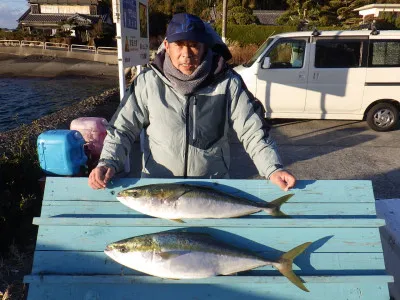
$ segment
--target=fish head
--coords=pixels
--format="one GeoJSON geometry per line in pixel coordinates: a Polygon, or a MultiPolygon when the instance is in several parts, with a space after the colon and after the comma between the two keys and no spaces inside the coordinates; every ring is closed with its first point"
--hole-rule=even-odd
{"type": "Polygon", "coordinates": [[[108,244],[105,249],[104,252],[108,257],[121,264],[130,268],[145,272],[147,265],[152,262],[154,253],[155,251],[159,251],[159,247],[156,241],[154,241],[150,235],[144,235],[146,236],[141,236],[130,238],[112,243],[108,244]]]}
{"type": "Polygon", "coordinates": [[[158,241],[151,235],[141,235],[143,236],[138,236],[111,243],[106,247],[105,251],[112,252],[124,253],[135,252],[140,252],[155,251],[160,250],[160,246],[158,241]]]}
{"type": "Polygon", "coordinates": [[[148,204],[147,202],[151,201],[156,203],[165,199],[170,199],[175,195],[175,191],[171,189],[165,187],[161,187],[156,185],[145,185],[147,186],[142,186],[126,189],[118,193],[117,198],[119,201],[128,206],[134,202],[139,202],[144,204],[148,204]]]}

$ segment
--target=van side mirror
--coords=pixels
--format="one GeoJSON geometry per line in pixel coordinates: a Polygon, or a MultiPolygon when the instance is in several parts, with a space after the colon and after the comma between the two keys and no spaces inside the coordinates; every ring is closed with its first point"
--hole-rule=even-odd
{"type": "Polygon", "coordinates": [[[269,69],[271,65],[270,61],[270,57],[265,57],[263,61],[262,68],[265,69],[269,69]]]}

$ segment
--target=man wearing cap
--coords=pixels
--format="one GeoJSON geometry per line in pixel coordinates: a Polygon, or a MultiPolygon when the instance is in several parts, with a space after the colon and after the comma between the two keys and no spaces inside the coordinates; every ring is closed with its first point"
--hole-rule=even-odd
{"type": "Polygon", "coordinates": [[[221,48],[207,31],[202,20],[195,16],[185,13],[181,13],[174,15],[168,26],[164,43],[165,49],[158,53],[148,69],[142,72],[136,77],[113,117],[107,130],[107,134],[98,166],[89,174],[89,184],[93,189],[105,188],[108,181],[114,174],[123,172],[125,162],[134,142],[139,139],[141,129],[145,130],[142,177],[169,178],[173,177],[186,178],[229,178],[230,152],[228,137],[228,131],[230,127],[234,129],[245,149],[254,162],[260,174],[284,190],[292,188],[296,181],[293,175],[283,169],[275,144],[269,135],[269,128],[263,118],[261,106],[247,90],[240,76],[228,67],[223,57],[229,58],[226,46],[221,48]],[[224,50],[218,54],[212,50],[224,50]]]}

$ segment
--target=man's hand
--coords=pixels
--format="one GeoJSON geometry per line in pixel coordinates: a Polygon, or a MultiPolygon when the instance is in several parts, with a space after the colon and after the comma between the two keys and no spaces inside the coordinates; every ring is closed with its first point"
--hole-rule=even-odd
{"type": "Polygon", "coordinates": [[[290,173],[287,171],[283,170],[279,170],[277,171],[276,171],[270,175],[270,181],[275,184],[279,186],[282,190],[288,191],[290,188],[294,187],[296,180],[294,176],[290,173]]]}
{"type": "Polygon", "coordinates": [[[102,189],[106,188],[106,185],[109,180],[115,175],[115,171],[114,168],[109,167],[105,166],[100,166],[92,170],[89,176],[88,183],[91,188],[96,189],[102,189]]]}

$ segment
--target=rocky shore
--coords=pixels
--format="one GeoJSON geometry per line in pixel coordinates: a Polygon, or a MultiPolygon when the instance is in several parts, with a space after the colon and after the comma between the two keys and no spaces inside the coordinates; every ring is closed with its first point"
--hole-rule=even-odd
{"type": "MultiPolygon", "coordinates": [[[[38,135],[44,131],[52,129],[68,129],[71,121],[79,117],[104,117],[109,121],[120,103],[119,92],[119,88],[117,87],[105,91],[99,95],[90,97],[54,113],[41,118],[27,125],[23,125],[15,129],[4,132],[0,132],[0,153],[13,152],[20,141],[23,138],[35,143],[38,135]]],[[[101,78],[114,78],[118,76],[118,67],[114,65],[108,65],[101,63],[62,58],[58,58],[42,56],[31,56],[23,57],[6,54],[0,54],[0,77],[40,77],[81,76],[101,78]]]]}
{"type": "Polygon", "coordinates": [[[0,153],[13,151],[18,144],[22,137],[27,137],[30,141],[35,142],[38,135],[44,131],[54,129],[69,129],[69,126],[72,120],[81,117],[101,117],[105,118],[109,121],[120,103],[119,92],[119,88],[113,88],[106,91],[99,95],[90,97],[68,107],[39,119],[28,125],[24,125],[12,130],[0,133],[0,153]]]}

